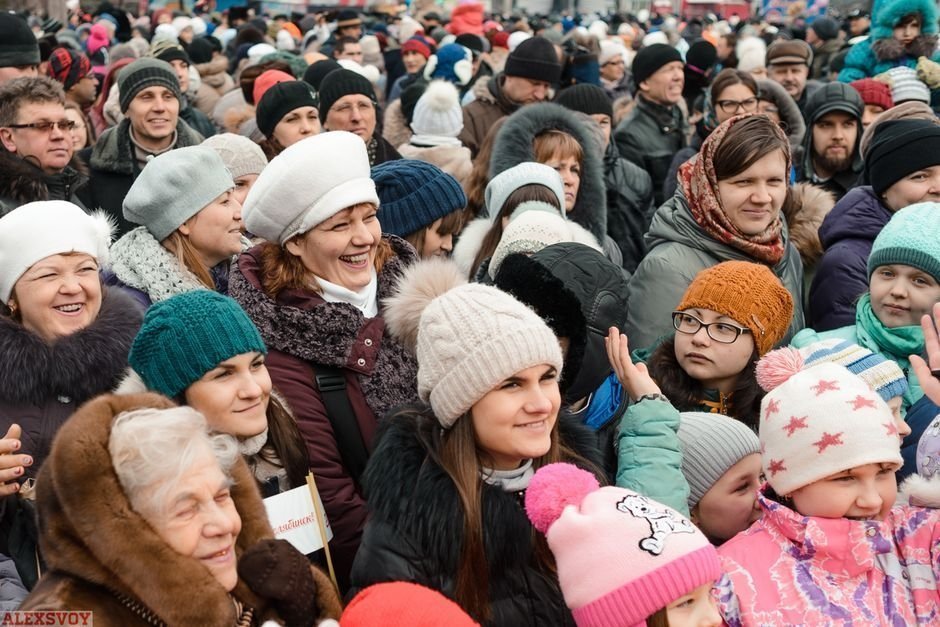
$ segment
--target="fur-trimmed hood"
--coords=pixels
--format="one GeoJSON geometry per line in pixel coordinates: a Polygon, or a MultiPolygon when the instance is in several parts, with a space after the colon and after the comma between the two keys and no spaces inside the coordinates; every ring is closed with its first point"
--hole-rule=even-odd
{"type": "Polygon", "coordinates": [[[915,473],[907,477],[898,487],[898,503],[934,509],[940,508],[940,475],[927,478],[915,473]]]}
{"type": "Polygon", "coordinates": [[[535,161],[533,138],[545,130],[558,130],[573,136],[583,151],[580,186],[574,208],[569,215],[570,219],[584,227],[600,242],[604,240],[607,230],[607,211],[606,190],[604,182],[603,152],[595,137],[575,115],[572,111],[553,103],[538,103],[524,106],[508,118],[496,137],[492,154],[489,174],[491,179],[497,174],[524,162],[535,161]]]}
{"type": "MultiPolygon", "coordinates": [[[[235,609],[229,594],[202,564],[173,550],[131,506],[115,474],[108,447],[113,420],[118,414],[135,409],[173,407],[173,402],[153,393],[127,396],[102,396],[81,408],[62,427],[37,482],[37,506],[40,523],[40,545],[51,572],[72,577],[102,587],[101,595],[115,592],[139,601],[168,625],[213,625],[228,627],[236,623],[235,609]]],[[[235,480],[231,493],[243,525],[235,543],[237,556],[262,539],[273,537],[258,490],[244,462],[240,458],[230,472],[235,480]]],[[[248,606],[264,612],[267,604],[240,579],[232,594],[248,606]]],[[[41,582],[22,609],[38,609],[55,598],[43,598],[48,589],[41,582]]]]}
{"type": "MultiPolygon", "coordinates": [[[[874,40],[892,38],[894,28],[902,17],[912,13],[919,13],[921,17],[921,35],[929,35],[938,33],[937,14],[937,6],[935,0],[876,0],[872,13],[871,36],[874,40]]],[[[925,55],[931,57],[932,52],[925,55]]]]}
{"type": "MultiPolygon", "coordinates": [[[[761,98],[771,101],[775,104],[791,146],[791,151],[799,150],[802,155],[802,143],[806,128],[802,113],[794,100],[779,83],[769,79],[757,80],[757,83],[761,98]]],[[[794,151],[792,159],[794,163],[800,162],[794,151]]]]}
{"type": "Polygon", "coordinates": [[[401,146],[409,142],[413,134],[402,111],[400,98],[387,105],[384,115],[382,127],[382,136],[393,146],[401,146]]]}
{"type": "MultiPolygon", "coordinates": [[[[27,161],[4,149],[0,149],[0,198],[4,204],[11,203],[9,210],[17,206],[31,202],[53,199],[62,199],[74,202],[74,192],[87,182],[86,169],[75,153],[67,167],[60,173],[51,176],[44,174],[42,170],[27,161]]],[[[5,212],[0,209],[0,216],[5,212]]]]}
{"type": "MultiPolygon", "coordinates": [[[[137,166],[130,135],[130,120],[126,118],[117,125],[107,130],[100,136],[92,149],[89,161],[90,166],[95,169],[118,174],[133,175],[137,166]]],[[[177,123],[177,140],[174,148],[186,147],[200,144],[203,138],[180,117],[177,123]]]]}
{"type": "Polygon", "coordinates": [[[0,402],[20,404],[41,404],[58,397],[66,397],[78,405],[97,395],[111,390],[121,377],[126,365],[131,344],[141,324],[143,316],[139,306],[132,298],[116,288],[104,290],[101,308],[97,317],[88,327],[50,343],[11,319],[0,316],[0,396],[0,402]]]}
{"type": "Polygon", "coordinates": [[[938,34],[921,34],[915,38],[906,46],[892,37],[875,39],[871,43],[871,51],[879,62],[892,62],[908,57],[915,60],[921,57],[925,57],[929,59],[936,57],[937,52],[938,34]]]}
{"type": "Polygon", "coordinates": [[[787,223],[791,242],[795,245],[801,256],[805,268],[813,267],[823,255],[823,249],[818,232],[823,221],[835,205],[836,199],[834,195],[817,186],[806,183],[798,183],[792,188],[790,198],[784,205],[783,213],[787,223]]]}
{"type": "Polygon", "coordinates": [[[200,75],[202,82],[214,88],[220,87],[231,78],[227,73],[229,60],[224,56],[218,56],[205,63],[195,64],[195,67],[200,75]]]}

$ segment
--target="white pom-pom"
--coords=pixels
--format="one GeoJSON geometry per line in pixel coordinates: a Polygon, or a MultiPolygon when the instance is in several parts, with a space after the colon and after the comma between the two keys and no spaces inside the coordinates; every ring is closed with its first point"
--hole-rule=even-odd
{"type": "Polygon", "coordinates": [[[90,216],[94,222],[94,226],[97,238],[97,260],[99,267],[107,266],[109,262],[109,251],[117,226],[113,216],[102,210],[98,210],[91,213],[90,216]]]}
{"type": "Polygon", "coordinates": [[[423,106],[427,106],[433,111],[448,111],[459,107],[459,95],[457,89],[452,83],[442,80],[435,80],[430,82],[427,88],[420,98],[423,102],[423,106]]]}
{"type": "Polygon", "coordinates": [[[431,301],[453,288],[466,282],[466,278],[454,262],[446,259],[434,258],[415,263],[404,271],[395,288],[395,293],[384,301],[385,308],[383,316],[390,333],[412,351],[416,349],[418,328],[421,314],[431,301]]]}

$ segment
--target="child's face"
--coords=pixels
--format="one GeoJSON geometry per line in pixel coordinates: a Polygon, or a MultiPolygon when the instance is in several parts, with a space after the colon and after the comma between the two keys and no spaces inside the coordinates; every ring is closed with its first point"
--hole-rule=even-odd
{"type": "Polygon", "coordinates": [[[894,423],[899,436],[902,440],[913,431],[910,427],[900,413],[903,403],[903,396],[897,396],[890,399],[886,403],[892,413],[894,419],[894,423]]]}
{"type": "Polygon", "coordinates": [[[757,495],[761,481],[761,457],[756,453],[745,457],[726,471],[722,476],[705,494],[692,511],[692,520],[707,537],[715,544],[721,544],[747,528],[760,517],[761,513],[757,503],[757,495]]]}
{"type": "Polygon", "coordinates": [[[876,267],[870,281],[871,304],[874,314],[888,328],[919,325],[922,317],[930,312],[934,303],[940,301],[940,286],[932,276],[914,267],[897,264],[876,267]]]}
{"type": "MultiPolygon", "coordinates": [[[[727,394],[732,391],[738,376],[746,367],[750,367],[750,362],[754,349],[754,341],[750,333],[743,333],[730,344],[716,341],[707,332],[703,325],[693,334],[676,331],[675,336],[675,355],[680,366],[688,375],[697,380],[707,389],[717,389],[727,394]]],[[[732,319],[711,310],[699,309],[689,309],[684,312],[698,319],[703,323],[724,323],[737,327],[743,326],[732,319]]],[[[720,334],[720,327],[711,327],[712,335],[720,334]]]]}
{"type": "Polygon", "coordinates": [[[794,491],[791,495],[795,510],[803,515],[827,518],[845,518],[882,520],[895,503],[897,494],[897,483],[895,478],[896,464],[888,463],[871,463],[834,474],[794,491]]]}
{"type": "Polygon", "coordinates": [[[688,594],[681,597],[667,606],[666,611],[667,620],[670,627],[705,627],[722,625],[722,620],[717,608],[716,600],[712,594],[713,583],[707,583],[697,588],[688,594]]]}
{"type": "Polygon", "coordinates": [[[921,34],[921,29],[919,20],[910,20],[901,25],[896,26],[893,30],[893,37],[905,46],[909,45],[913,40],[921,34]]]}

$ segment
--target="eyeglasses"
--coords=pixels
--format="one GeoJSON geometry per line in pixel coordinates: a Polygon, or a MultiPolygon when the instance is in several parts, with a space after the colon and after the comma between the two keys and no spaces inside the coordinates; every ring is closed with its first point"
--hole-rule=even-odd
{"type": "Polygon", "coordinates": [[[721,100],[716,102],[717,106],[726,114],[732,114],[736,113],[740,110],[747,112],[754,110],[758,101],[756,97],[752,97],[741,101],[731,100],[721,100]]]}
{"type": "Polygon", "coordinates": [[[749,329],[732,324],[723,322],[706,323],[689,313],[681,311],[673,311],[673,325],[676,331],[684,334],[693,335],[704,327],[708,336],[713,340],[720,343],[729,344],[734,343],[742,334],[751,333],[749,329]]]}
{"type": "Polygon", "coordinates": [[[9,124],[7,128],[22,129],[33,129],[41,132],[48,133],[55,127],[64,132],[73,130],[77,124],[71,120],[59,120],[57,121],[43,121],[31,123],[17,124],[9,124]]]}

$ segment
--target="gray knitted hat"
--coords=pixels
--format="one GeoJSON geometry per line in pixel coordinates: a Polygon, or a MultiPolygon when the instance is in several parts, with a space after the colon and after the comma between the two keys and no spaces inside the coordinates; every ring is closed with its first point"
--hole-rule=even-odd
{"type": "Polygon", "coordinates": [[[760,454],[760,443],[757,435],[741,422],[721,414],[698,412],[682,412],[678,435],[682,449],[682,470],[690,489],[688,504],[690,510],[695,507],[708,490],[735,464],[750,454],[760,454]]]}
{"type": "Polygon", "coordinates": [[[123,203],[123,214],[126,220],[146,227],[157,241],[162,241],[181,225],[225,192],[235,187],[233,178],[220,157],[213,149],[205,146],[192,146],[172,150],[156,157],[147,164],[131,187],[123,203]]]}
{"type": "Polygon", "coordinates": [[[206,146],[214,150],[220,157],[234,179],[251,174],[260,174],[268,162],[267,158],[260,146],[246,137],[232,133],[221,133],[208,138],[202,142],[201,146],[206,146]]]}
{"type": "Polygon", "coordinates": [[[178,100],[182,100],[179,81],[171,65],[165,61],[153,58],[141,58],[129,64],[118,73],[118,80],[119,100],[121,112],[125,114],[131,102],[139,92],[150,87],[157,86],[165,87],[173,93],[178,100]]]}
{"type": "Polygon", "coordinates": [[[524,185],[535,184],[543,185],[552,191],[558,199],[560,208],[564,208],[565,200],[562,180],[558,172],[549,166],[533,162],[523,162],[502,172],[492,178],[485,189],[485,204],[490,222],[494,222],[496,217],[511,194],[524,185]]]}

